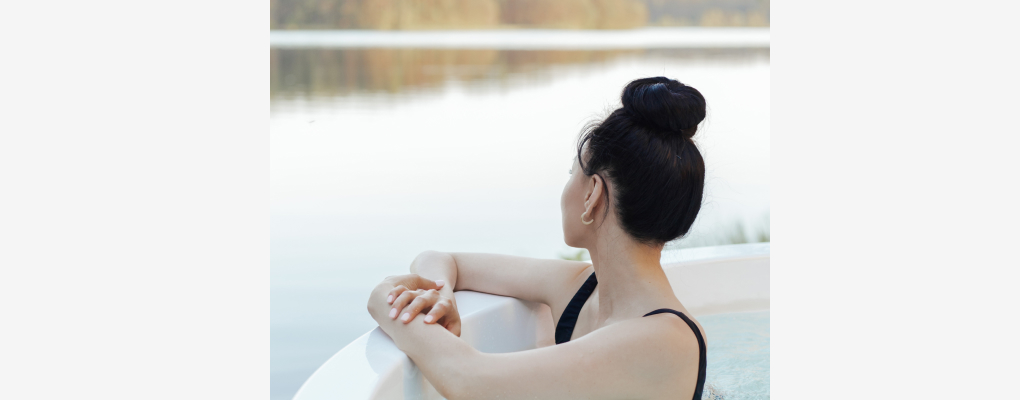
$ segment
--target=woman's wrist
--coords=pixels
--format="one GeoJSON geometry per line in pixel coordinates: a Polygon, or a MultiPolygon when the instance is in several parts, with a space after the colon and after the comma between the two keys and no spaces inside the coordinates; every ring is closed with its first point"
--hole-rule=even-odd
{"type": "Polygon", "coordinates": [[[447,283],[440,289],[439,290],[439,294],[444,297],[451,298],[449,299],[454,299],[454,290],[453,285],[447,283]]]}

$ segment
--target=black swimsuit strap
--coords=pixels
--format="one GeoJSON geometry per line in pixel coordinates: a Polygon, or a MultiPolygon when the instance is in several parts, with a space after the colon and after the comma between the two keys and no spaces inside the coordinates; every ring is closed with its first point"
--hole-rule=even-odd
{"type": "Polygon", "coordinates": [[[681,312],[670,309],[665,308],[655,310],[645,315],[645,317],[661,313],[672,313],[684,320],[693,331],[698,342],[699,348],[699,365],[698,376],[693,399],[696,400],[701,400],[706,377],[707,358],[705,341],[700,331],[695,323],[689,318],[681,312]]]}
{"type": "MultiPolygon", "coordinates": [[[[556,327],[555,336],[556,345],[570,341],[578,316],[584,304],[591,295],[598,283],[594,271],[577,291],[565,309],[556,327]]],[[[699,365],[698,376],[693,399],[697,400],[701,399],[706,377],[707,355],[705,340],[697,326],[693,321],[681,312],[666,308],[654,310],[643,317],[663,313],[673,313],[685,321],[695,334],[699,347],[699,365]]]]}
{"type": "Polygon", "coordinates": [[[575,325],[581,309],[594,290],[597,285],[597,280],[594,271],[578,290],[565,309],[556,327],[555,336],[556,345],[570,341],[575,325]]]}

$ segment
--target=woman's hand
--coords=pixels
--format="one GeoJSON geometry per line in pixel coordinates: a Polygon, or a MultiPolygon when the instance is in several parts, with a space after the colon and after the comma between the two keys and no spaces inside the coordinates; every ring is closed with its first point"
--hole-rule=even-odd
{"type": "Polygon", "coordinates": [[[439,324],[455,335],[459,337],[461,329],[461,323],[452,288],[447,286],[443,280],[433,281],[416,274],[403,275],[389,277],[383,282],[392,285],[386,296],[386,302],[392,306],[387,317],[391,319],[399,319],[405,324],[413,320],[419,313],[426,312],[427,314],[423,321],[427,324],[439,324]]]}

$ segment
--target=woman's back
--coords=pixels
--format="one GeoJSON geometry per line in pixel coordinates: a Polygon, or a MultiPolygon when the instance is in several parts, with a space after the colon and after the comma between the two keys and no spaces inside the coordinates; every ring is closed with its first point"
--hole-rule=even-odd
{"type": "MultiPolygon", "coordinates": [[[[572,297],[555,326],[555,340],[557,345],[568,342],[576,337],[581,337],[599,328],[594,323],[593,315],[598,313],[591,311],[597,309],[598,297],[594,295],[597,290],[598,282],[596,274],[592,272],[572,297]],[[583,314],[586,320],[580,321],[582,329],[577,329],[578,318],[583,314]]],[[[697,340],[699,356],[699,366],[695,380],[693,399],[700,399],[705,382],[707,362],[707,350],[703,332],[697,323],[685,313],[669,308],[659,308],[644,315],[643,317],[666,313],[675,315],[685,322],[697,340]]],[[[680,380],[690,381],[684,377],[680,377],[680,380]]]]}

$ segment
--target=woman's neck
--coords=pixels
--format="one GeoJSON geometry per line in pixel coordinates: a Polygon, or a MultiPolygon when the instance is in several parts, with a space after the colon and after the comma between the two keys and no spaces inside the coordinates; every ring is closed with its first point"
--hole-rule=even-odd
{"type": "Polygon", "coordinates": [[[598,281],[598,314],[596,323],[601,326],[611,319],[625,319],[653,310],[649,307],[670,307],[678,303],[660,263],[662,248],[645,245],[635,241],[620,229],[606,229],[610,232],[601,232],[594,246],[588,248],[598,281]]]}

